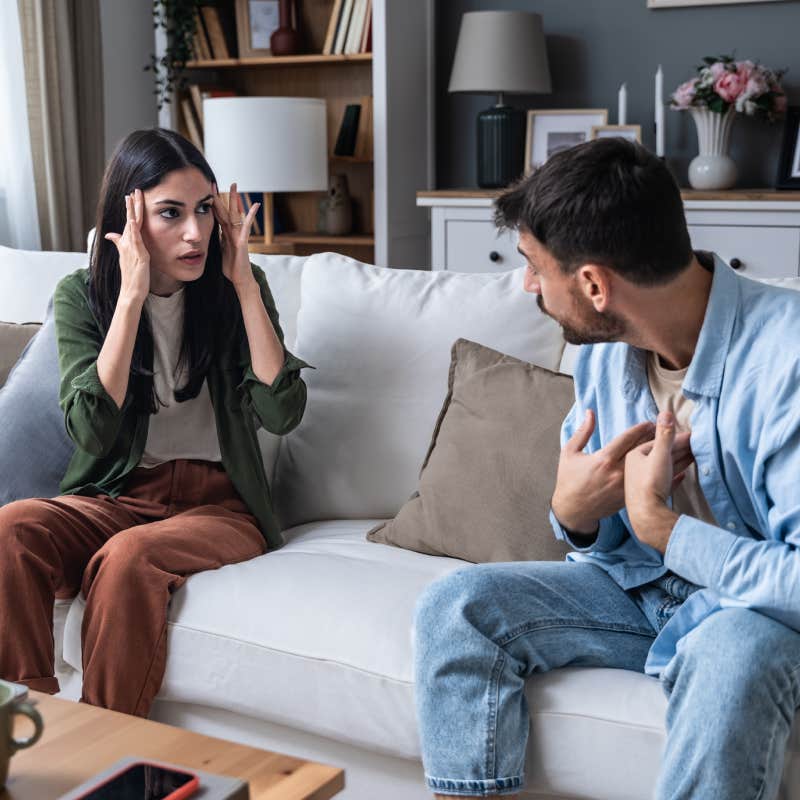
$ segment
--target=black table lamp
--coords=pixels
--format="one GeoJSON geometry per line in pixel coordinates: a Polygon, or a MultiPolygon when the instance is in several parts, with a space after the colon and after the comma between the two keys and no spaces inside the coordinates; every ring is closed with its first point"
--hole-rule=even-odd
{"type": "Polygon", "coordinates": [[[482,188],[501,188],[523,174],[526,125],[526,112],[504,104],[504,94],[548,93],[552,90],[541,15],[518,11],[478,11],[463,14],[449,85],[449,92],[498,94],[497,104],[481,112],[477,119],[478,185],[482,188]]]}

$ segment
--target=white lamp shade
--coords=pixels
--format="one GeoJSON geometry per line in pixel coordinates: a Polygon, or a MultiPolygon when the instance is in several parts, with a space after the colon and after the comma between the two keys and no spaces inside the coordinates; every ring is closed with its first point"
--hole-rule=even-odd
{"type": "Polygon", "coordinates": [[[549,93],[552,88],[541,15],[523,11],[479,11],[463,13],[449,85],[449,92],[498,93],[549,93]]]}
{"type": "Polygon", "coordinates": [[[319,191],[328,189],[326,105],[324,100],[311,98],[263,97],[206,98],[203,102],[204,140],[205,156],[216,176],[219,191],[224,192],[235,181],[239,192],[274,192],[319,191]]]}

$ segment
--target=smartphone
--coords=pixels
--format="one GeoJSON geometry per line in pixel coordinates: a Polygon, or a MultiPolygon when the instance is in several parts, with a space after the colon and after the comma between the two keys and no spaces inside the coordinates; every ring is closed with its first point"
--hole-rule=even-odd
{"type": "Polygon", "coordinates": [[[147,762],[137,762],[127,766],[95,787],[89,788],[85,793],[80,795],[78,800],[183,800],[190,797],[197,789],[199,785],[198,777],[192,773],[165,767],[147,762]]]}

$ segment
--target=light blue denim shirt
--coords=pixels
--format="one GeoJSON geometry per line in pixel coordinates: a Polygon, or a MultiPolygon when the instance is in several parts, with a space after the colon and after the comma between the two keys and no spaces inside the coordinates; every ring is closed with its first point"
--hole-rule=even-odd
{"type": "MultiPolygon", "coordinates": [[[[601,520],[597,539],[589,548],[577,548],[551,513],[555,535],[575,547],[569,560],[586,560],[604,569],[623,589],[631,590],[671,572],[702,588],[690,594],[660,631],[651,648],[645,670],[658,676],[674,655],[678,640],[719,608],[749,607],[800,632],[800,343],[800,292],[761,284],[742,277],[715,256],[711,294],[697,345],[683,385],[683,394],[695,402],[691,423],[691,442],[700,486],[720,527],[681,514],[673,530],[665,555],[636,539],[625,510],[601,520]]],[[[597,425],[585,452],[594,452],[633,424],[656,418],[658,412],[647,381],[646,352],[621,342],[582,347],[574,369],[576,400],[562,427],[562,445],[582,420],[588,407],[595,411],[597,425]]]]}

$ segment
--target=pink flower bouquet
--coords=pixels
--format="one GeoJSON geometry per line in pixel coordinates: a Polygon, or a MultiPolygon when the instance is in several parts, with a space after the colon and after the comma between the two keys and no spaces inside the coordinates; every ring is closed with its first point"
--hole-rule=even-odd
{"type": "Polygon", "coordinates": [[[697,68],[698,75],[679,86],[672,95],[670,104],[673,109],[683,110],[693,107],[706,107],[713,111],[723,114],[732,108],[749,116],[763,116],[771,121],[783,115],[786,110],[787,100],[780,81],[786,70],[774,71],[748,60],[736,62],[731,56],[704,57],[704,64],[697,68]]]}

